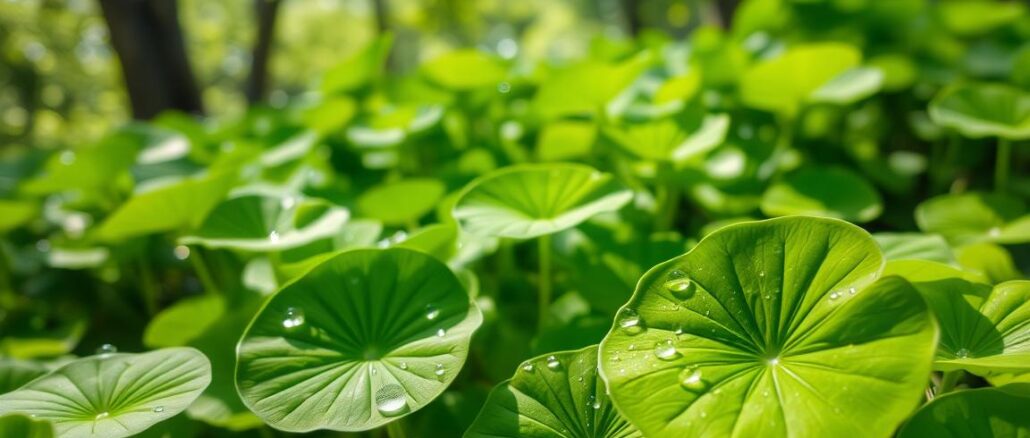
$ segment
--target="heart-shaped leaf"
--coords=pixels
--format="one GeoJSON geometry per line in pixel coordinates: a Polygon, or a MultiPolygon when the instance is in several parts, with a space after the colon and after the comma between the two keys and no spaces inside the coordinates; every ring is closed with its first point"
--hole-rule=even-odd
{"type": "Polygon", "coordinates": [[[964,369],[978,374],[1030,372],[1030,339],[1026,327],[1030,320],[1030,281],[1010,281],[991,287],[972,276],[946,265],[932,262],[910,260],[887,263],[886,273],[905,277],[925,298],[939,323],[941,335],[938,346],[935,368],[943,370],[964,369]]]}
{"type": "Polygon", "coordinates": [[[270,425],[286,431],[308,431],[316,429],[355,431],[375,428],[425,406],[443,392],[464,365],[471,336],[483,320],[481,314],[446,265],[427,254],[407,249],[394,248],[383,250],[351,250],[332,257],[275,294],[257,314],[238,344],[236,383],[244,403],[270,425]]]}
{"type": "Polygon", "coordinates": [[[304,245],[337,234],[349,218],[349,211],[318,199],[300,199],[292,197],[246,195],[227,200],[216,207],[194,234],[180,238],[181,244],[195,244],[211,248],[227,248],[260,252],[279,251],[304,245]]]}
{"type": "Polygon", "coordinates": [[[959,438],[1003,437],[1021,437],[1030,436],[1030,423],[1026,414],[1030,411],[1030,384],[1018,384],[997,388],[983,388],[953,392],[937,398],[917,411],[898,433],[898,438],[950,437],[959,438]]]}
{"type": "Polygon", "coordinates": [[[997,193],[965,193],[938,196],[923,202],[916,207],[915,220],[921,230],[927,233],[941,234],[953,244],[958,244],[982,241],[991,241],[1001,243],[1019,243],[1030,242],[1030,214],[1026,214],[1026,203],[1019,198],[997,193]]]}
{"type": "Polygon", "coordinates": [[[597,376],[597,346],[592,346],[576,351],[554,353],[532,359],[523,363],[511,379],[498,385],[490,394],[481,411],[464,436],[468,438],[537,437],[571,436],[576,437],[642,437],[640,433],[614,409],[606,393],[605,383],[597,376]]]}
{"type": "Polygon", "coordinates": [[[871,184],[855,173],[841,168],[807,168],[789,175],[784,180],[770,187],[762,197],[761,209],[767,216],[780,216],[800,214],[839,218],[857,222],[867,222],[876,218],[882,211],[881,197],[871,184]]]}
{"type": "Polygon", "coordinates": [[[600,172],[588,166],[568,163],[514,166],[495,171],[470,183],[463,192],[453,211],[454,218],[458,220],[462,229],[474,234],[521,239],[528,239],[553,233],[573,227],[599,213],[618,210],[631,200],[632,192],[613,179],[612,175],[600,172]]]}
{"type": "Polygon", "coordinates": [[[185,410],[210,382],[210,364],[204,355],[192,348],[169,348],[141,354],[108,353],[75,360],[29,383],[17,390],[0,396],[0,414],[13,413],[28,414],[36,418],[52,422],[60,437],[79,437],[114,438],[134,435],[185,410]]]}
{"type": "Polygon", "coordinates": [[[997,137],[1015,140],[1030,138],[1030,94],[1008,85],[996,84],[972,84],[957,86],[943,92],[930,103],[929,114],[932,120],[939,125],[956,130],[964,136],[973,138],[990,137],[997,137]]]}
{"type": "Polygon", "coordinates": [[[600,346],[600,371],[608,383],[615,406],[647,436],[888,436],[916,404],[929,376],[937,330],[925,303],[912,287],[898,277],[879,278],[884,259],[874,240],[860,228],[838,220],[803,217],[790,217],[732,225],[710,234],[686,254],[656,266],[642,277],[631,300],[617,315],[614,326],[600,346]]]}

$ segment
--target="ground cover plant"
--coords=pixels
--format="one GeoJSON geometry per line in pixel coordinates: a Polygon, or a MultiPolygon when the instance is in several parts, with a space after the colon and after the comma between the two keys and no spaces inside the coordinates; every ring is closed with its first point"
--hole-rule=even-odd
{"type": "MultiPolygon", "coordinates": [[[[500,46],[458,44],[406,67],[398,63],[404,32],[385,28],[364,47],[325,71],[317,85],[278,104],[256,102],[237,116],[200,116],[184,111],[135,112],[138,120],[112,127],[95,141],[46,145],[17,142],[0,151],[0,437],[469,437],[939,437],[1030,437],[1030,12],[1024,3],[1001,1],[818,1],[748,0],[727,11],[721,2],[688,2],[694,11],[726,14],[721,23],[700,20],[685,34],[631,28],[628,36],[595,35],[582,55],[558,63],[524,56],[500,46]]],[[[681,13],[676,2],[629,2],[630,8],[681,13]]]]}

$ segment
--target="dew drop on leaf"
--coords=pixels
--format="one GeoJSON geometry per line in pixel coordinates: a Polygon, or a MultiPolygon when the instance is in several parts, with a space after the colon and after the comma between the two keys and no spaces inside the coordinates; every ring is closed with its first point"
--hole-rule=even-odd
{"type": "Polygon", "coordinates": [[[833,300],[837,300],[842,295],[838,292],[833,292],[829,295],[829,299],[832,301],[833,300]]]}
{"type": "Polygon", "coordinates": [[[963,359],[968,357],[969,353],[968,349],[964,348],[960,348],[960,349],[956,351],[955,356],[958,358],[963,359]]]}
{"type": "Polygon", "coordinates": [[[522,366],[522,370],[526,372],[532,373],[533,372],[535,368],[533,364],[529,363],[527,363],[522,366]]]}
{"type": "Polygon", "coordinates": [[[407,370],[408,368],[408,364],[405,362],[401,362],[400,361],[399,368],[403,370],[407,370]]]}
{"type": "Polygon", "coordinates": [[[151,409],[156,413],[160,413],[164,411],[166,409],[162,406],[158,406],[151,409]]]}
{"type": "Polygon", "coordinates": [[[699,390],[704,388],[705,384],[702,378],[701,370],[696,366],[690,366],[681,371],[679,378],[681,385],[685,388],[691,390],[699,390]]]}
{"type": "Polygon", "coordinates": [[[654,353],[656,357],[662,360],[672,360],[677,358],[679,354],[674,345],[672,339],[656,343],[654,353]]]}
{"type": "Polygon", "coordinates": [[[173,253],[174,257],[179,260],[186,260],[190,255],[190,250],[188,246],[184,245],[179,245],[174,248],[173,253]]]}
{"type": "Polygon", "coordinates": [[[441,364],[436,364],[434,374],[439,377],[443,377],[444,376],[446,372],[444,366],[441,364]]]}
{"type": "Polygon", "coordinates": [[[268,237],[271,242],[278,242],[280,238],[279,232],[274,230],[270,232],[268,237]]]}
{"type": "Polygon", "coordinates": [[[118,352],[117,347],[109,343],[105,343],[100,346],[96,349],[96,354],[101,355],[107,355],[118,352]]]}
{"type": "Polygon", "coordinates": [[[595,400],[592,405],[592,408],[595,409],[595,410],[600,409],[601,405],[600,401],[595,400]]]}
{"type": "Polygon", "coordinates": [[[437,318],[440,314],[440,310],[433,305],[428,303],[425,310],[426,310],[425,316],[427,320],[433,320],[437,318]]]}
{"type": "Polygon", "coordinates": [[[665,288],[671,292],[681,297],[689,296],[693,291],[694,287],[694,283],[688,279],[683,278],[671,280],[665,283],[665,288]]]}
{"type": "Polygon", "coordinates": [[[406,395],[402,387],[396,384],[387,384],[376,391],[375,398],[376,409],[382,415],[386,417],[390,417],[402,414],[406,412],[408,407],[406,399],[406,395]]]}
{"type": "Polygon", "coordinates": [[[552,370],[556,370],[560,368],[561,367],[561,363],[560,362],[555,356],[552,355],[547,357],[546,361],[547,363],[547,367],[552,370]]]}
{"type": "Polygon", "coordinates": [[[625,308],[620,311],[617,319],[620,327],[629,332],[635,332],[640,330],[641,319],[639,315],[635,310],[629,308],[625,308]]]}
{"type": "Polygon", "coordinates": [[[436,332],[436,336],[438,337],[442,337],[446,335],[446,330],[443,328],[439,328],[436,332]]]}
{"type": "Polygon", "coordinates": [[[282,322],[283,327],[287,329],[292,329],[300,326],[305,323],[305,317],[302,309],[294,307],[288,307],[285,312],[285,316],[282,322]]]}
{"type": "Polygon", "coordinates": [[[94,419],[96,421],[101,420],[108,417],[109,415],[109,413],[105,411],[106,412],[102,412],[96,415],[94,419]]]}

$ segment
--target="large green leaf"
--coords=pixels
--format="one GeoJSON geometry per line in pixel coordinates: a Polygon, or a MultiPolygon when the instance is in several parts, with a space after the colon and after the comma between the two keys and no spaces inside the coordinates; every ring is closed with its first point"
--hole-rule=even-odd
{"type": "Polygon", "coordinates": [[[352,250],[331,258],[275,294],[258,313],[238,344],[236,382],[242,399],[249,408],[274,427],[289,431],[308,431],[321,428],[347,431],[370,430],[423,407],[443,392],[464,365],[471,336],[483,319],[451,270],[431,256],[408,249],[393,248],[384,250],[352,250]]]}
{"type": "Polygon", "coordinates": [[[1030,419],[1027,415],[1030,410],[1030,384],[1018,384],[999,388],[982,388],[949,393],[937,398],[917,411],[898,433],[898,438],[916,438],[939,437],[962,438],[1003,437],[1023,437],[1030,436],[1030,419]]]}
{"type": "Polygon", "coordinates": [[[72,438],[77,437],[117,438],[134,435],[185,410],[210,382],[210,364],[204,355],[192,348],[169,348],[141,354],[108,353],[76,360],[57,369],[29,383],[17,390],[0,396],[0,414],[21,413],[54,423],[59,436],[72,438]]]}
{"type": "Polygon", "coordinates": [[[777,113],[787,117],[795,116],[803,104],[820,88],[839,75],[859,65],[861,58],[861,52],[852,46],[841,43],[821,43],[794,47],[778,57],[758,63],[745,72],[740,81],[740,93],[743,103],[750,107],[777,113]]]}
{"type": "Polygon", "coordinates": [[[874,240],[862,229],[838,220],[803,217],[790,217],[731,225],[709,235],[687,254],[656,266],[642,277],[630,302],[617,314],[614,326],[600,346],[600,368],[619,410],[648,436],[889,436],[916,404],[930,372],[937,329],[924,301],[909,284],[896,276],[878,279],[884,259],[874,240]]]}
{"type": "Polygon", "coordinates": [[[533,108],[542,119],[553,119],[569,115],[595,115],[604,111],[607,104],[630,84],[651,62],[650,57],[643,54],[616,64],[610,64],[597,61],[590,61],[574,65],[555,72],[542,83],[533,100],[533,108]]]}
{"type": "Polygon", "coordinates": [[[929,112],[932,120],[939,125],[956,130],[966,137],[978,138],[985,137],[998,137],[1015,140],[1030,138],[1030,94],[1011,86],[998,84],[973,84],[956,86],[943,92],[930,103],[929,112]]]}
{"type": "Polygon", "coordinates": [[[800,214],[838,218],[858,222],[867,222],[879,216],[882,210],[882,199],[873,186],[859,175],[842,168],[808,168],[789,175],[782,181],[771,186],[762,197],[761,209],[767,216],[781,216],[800,214]]]}
{"type": "Polygon", "coordinates": [[[115,241],[151,233],[189,229],[198,226],[210,210],[222,199],[236,179],[235,173],[231,171],[224,171],[172,182],[138,192],[105,219],[96,231],[97,238],[106,241],[115,241]]]}
{"type": "Polygon", "coordinates": [[[889,262],[885,272],[905,277],[924,296],[939,323],[941,335],[937,351],[935,367],[942,370],[963,369],[979,374],[1030,372],[1030,331],[1026,330],[1030,322],[1030,281],[1008,281],[992,288],[975,277],[946,265],[932,262],[910,260],[889,262]]]}
{"type": "Polygon", "coordinates": [[[0,357],[0,394],[12,391],[42,375],[46,374],[48,370],[42,365],[36,362],[0,357]]]}
{"type": "Polygon", "coordinates": [[[1026,203],[1019,198],[997,193],[974,193],[941,195],[920,203],[915,209],[915,221],[923,232],[941,234],[953,244],[958,244],[982,241],[991,241],[1001,243],[1021,243],[1030,242],[1030,215],[1026,214],[1026,203]]]}
{"type": "Polygon", "coordinates": [[[278,251],[293,248],[336,235],[349,219],[349,211],[319,199],[303,199],[292,197],[246,195],[227,200],[217,206],[192,235],[182,237],[179,241],[183,244],[195,244],[213,248],[228,248],[261,252],[278,251]]]}
{"type": "Polygon", "coordinates": [[[605,384],[597,375],[597,346],[591,346],[577,351],[554,353],[532,359],[523,363],[511,379],[498,385],[490,394],[478,416],[464,436],[468,438],[481,437],[541,437],[567,436],[574,437],[642,437],[640,433],[615,410],[606,394],[605,384]]]}
{"type": "Polygon", "coordinates": [[[588,166],[568,163],[514,166],[497,170],[470,183],[463,192],[452,213],[463,229],[474,234],[523,239],[527,239],[549,234],[573,227],[599,213],[617,210],[630,201],[632,193],[615,180],[612,175],[600,172],[588,166]]]}
{"type": "Polygon", "coordinates": [[[885,232],[873,234],[873,238],[877,241],[884,253],[885,258],[889,261],[913,259],[934,261],[947,264],[955,262],[955,257],[950,246],[942,236],[934,234],[885,232]]]}
{"type": "Polygon", "coordinates": [[[504,77],[506,73],[502,64],[496,59],[481,51],[473,49],[465,49],[451,52],[435,57],[421,66],[423,74],[433,82],[450,89],[459,90],[470,90],[479,88],[496,86],[504,77]]]}

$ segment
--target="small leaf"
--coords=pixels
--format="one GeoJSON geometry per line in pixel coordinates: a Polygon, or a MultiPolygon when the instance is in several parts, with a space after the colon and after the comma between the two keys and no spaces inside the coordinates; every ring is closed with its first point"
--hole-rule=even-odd
{"type": "Polygon", "coordinates": [[[505,77],[506,71],[498,60],[479,50],[469,49],[450,52],[432,59],[421,66],[422,72],[433,82],[447,88],[455,90],[471,90],[479,88],[494,87],[505,77]]]}
{"type": "Polygon", "coordinates": [[[750,107],[777,113],[792,118],[797,114],[801,106],[812,93],[846,71],[858,66],[861,59],[861,52],[853,46],[840,43],[822,43],[799,46],[792,48],[776,58],[759,62],[745,72],[740,81],[740,93],[743,103],[750,107]]]}
{"type": "Polygon", "coordinates": [[[877,233],[872,235],[883,251],[887,261],[900,260],[922,260],[933,261],[948,264],[955,262],[955,258],[950,247],[947,242],[942,236],[934,234],[910,233],[877,233]]]}
{"type": "Polygon", "coordinates": [[[991,243],[976,243],[962,246],[956,249],[956,260],[963,270],[974,272],[983,275],[991,284],[996,284],[1011,280],[1023,279],[1023,275],[1016,266],[1012,257],[1004,247],[991,243]]]}
{"type": "Polygon", "coordinates": [[[1026,205],[1021,199],[998,193],[972,193],[942,195],[926,200],[917,206],[915,212],[915,221],[923,232],[941,234],[953,244],[961,244],[985,241],[1016,244],[1030,242],[1030,214],[1026,214],[1026,205]]]}
{"type": "Polygon", "coordinates": [[[878,279],[884,260],[874,240],[862,229],[838,220],[803,217],[790,217],[728,226],[709,235],[686,254],[656,266],[642,277],[630,302],[617,314],[614,326],[600,346],[600,367],[616,407],[647,436],[888,436],[915,406],[929,376],[937,330],[926,304],[909,284],[896,276],[878,279]]]}
{"type": "Polygon", "coordinates": [[[535,358],[521,364],[511,379],[498,385],[490,394],[481,411],[464,436],[468,438],[537,437],[541,438],[558,436],[630,438],[643,436],[615,410],[606,394],[605,384],[597,374],[597,346],[591,346],[577,351],[553,353],[535,358]]]}
{"type": "Polygon", "coordinates": [[[466,358],[471,335],[483,321],[480,313],[451,271],[435,258],[413,250],[395,248],[383,250],[352,250],[336,255],[277,292],[257,314],[238,344],[236,382],[243,402],[267,423],[281,430],[297,432],[324,429],[351,431],[370,430],[421,408],[440,395],[461,370],[466,358]]]}
{"type": "Polygon", "coordinates": [[[157,348],[179,346],[184,346],[203,333],[222,316],[225,309],[224,298],[210,294],[198,297],[186,298],[157,314],[146,327],[143,337],[143,344],[151,348],[157,348]]]}
{"type": "Polygon", "coordinates": [[[1030,411],[1030,389],[1028,384],[1016,384],[998,388],[980,388],[949,393],[937,398],[917,411],[898,433],[899,438],[947,437],[960,438],[1005,437],[1022,437],[1030,435],[1030,423],[1026,414],[1030,411]]]}
{"type": "Polygon", "coordinates": [[[141,354],[110,353],[75,360],[29,383],[17,390],[0,396],[0,414],[15,413],[29,414],[36,418],[53,422],[59,436],[71,438],[80,437],[113,438],[132,436],[185,410],[210,382],[210,364],[203,354],[191,348],[170,348],[141,354]]]}
{"type": "Polygon", "coordinates": [[[440,181],[433,179],[406,179],[377,186],[365,191],[357,201],[358,211],[362,216],[382,221],[386,225],[404,225],[417,220],[432,210],[445,193],[446,187],[440,181]]]}
{"type": "Polygon", "coordinates": [[[987,137],[997,137],[1015,140],[1030,138],[1030,94],[1008,85],[996,84],[974,84],[956,86],[941,93],[929,105],[929,115],[936,124],[956,130],[966,137],[976,138],[987,137]]]}
{"type": "Polygon", "coordinates": [[[346,223],[350,216],[347,210],[319,199],[310,198],[246,195],[230,199],[218,205],[195,232],[179,239],[180,244],[261,252],[280,251],[305,245],[337,234],[346,223]]]}
{"type": "Polygon", "coordinates": [[[497,170],[474,181],[465,188],[453,211],[454,218],[458,220],[462,229],[473,234],[521,239],[528,239],[553,233],[573,227],[599,213],[617,210],[630,201],[632,193],[616,181],[613,176],[580,164],[556,163],[552,164],[515,166],[497,170]]]}
{"type": "Polygon", "coordinates": [[[761,208],[763,213],[769,216],[782,216],[799,214],[837,218],[857,222],[868,222],[879,216],[882,211],[882,201],[880,195],[871,184],[861,177],[848,170],[841,168],[807,168],[791,174],[782,181],[771,186],[762,197],[761,208]]]}
{"type": "Polygon", "coordinates": [[[884,79],[884,74],[880,69],[869,67],[856,67],[843,72],[818,88],[809,97],[810,102],[829,103],[839,105],[845,105],[857,102],[870,96],[879,91],[884,79]]]}

